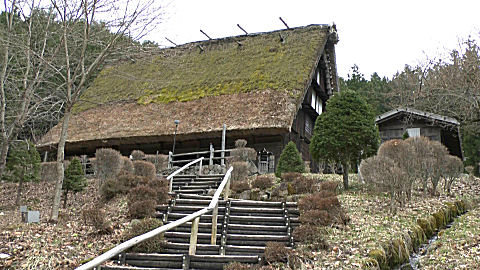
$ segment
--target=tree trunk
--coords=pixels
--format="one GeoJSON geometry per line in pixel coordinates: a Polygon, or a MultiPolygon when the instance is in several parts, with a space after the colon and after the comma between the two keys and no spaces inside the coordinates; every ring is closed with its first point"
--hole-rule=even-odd
{"type": "Polygon", "coordinates": [[[57,149],[57,177],[55,189],[54,199],[50,218],[52,222],[58,222],[58,214],[60,205],[61,195],[64,177],[64,163],[63,165],[65,145],[70,116],[71,116],[71,106],[67,105],[64,115],[61,132],[57,149]]]}
{"type": "Polygon", "coordinates": [[[25,167],[22,171],[22,174],[19,180],[19,183],[17,191],[17,195],[15,205],[18,206],[20,205],[21,198],[21,194],[23,186],[25,171],[25,167]]]}
{"type": "Polygon", "coordinates": [[[67,202],[68,190],[65,190],[64,193],[64,200],[63,209],[66,209],[67,205],[67,202]]]}
{"type": "Polygon", "coordinates": [[[349,164],[350,163],[346,162],[342,164],[343,168],[343,179],[344,189],[347,190],[348,190],[349,186],[348,180],[349,164]]]}

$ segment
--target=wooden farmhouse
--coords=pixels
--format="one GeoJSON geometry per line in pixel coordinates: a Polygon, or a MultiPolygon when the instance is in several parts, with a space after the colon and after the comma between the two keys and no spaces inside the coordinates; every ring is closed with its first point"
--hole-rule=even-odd
{"type": "MultiPolygon", "coordinates": [[[[290,140],[295,142],[305,161],[311,161],[309,146],[316,118],[324,111],[326,102],[338,89],[335,49],[338,38],[335,25],[310,25],[309,26],[195,42],[161,50],[157,55],[104,68],[83,95],[74,109],[74,115],[70,121],[66,146],[66,155],[94,155],[97,148],[107,147],[117,149],[127,156],[133,150],[138,149],[150,154],[158,152],[165,154],[172,150],[175,131],[176,145],[175,153],[208,150],[211,142],[216,148],[220,147],[223,124],[227,126],[226,139],[226,149],[233,148],[236,140],[241,138],[263,155],[270,155],[270,170],[274,169],[283,148],[290,140]],[[174,123],[179,120],[178,128],[174,123]]],[[[61,127],[57,125],[44,136],[37,146],[42,151],[55,151],[61,127]]],[[[311,168],[314,172],[318,166],[312,162],[311,168]]]]}
{"type": "Polygon", "coordinates": [[[439,141],[446,146],[451,154],[463,159],[463,155],[459,128],[460,124],[456,119],[449,117],[426,112],[410,108],[398,108],[380,115],[376,119],[376,123],[378,126],[382,142],[393,139],[401,139],[406,131],[410,137],[421,136],[427,137],[431,140],[439,141]]]}

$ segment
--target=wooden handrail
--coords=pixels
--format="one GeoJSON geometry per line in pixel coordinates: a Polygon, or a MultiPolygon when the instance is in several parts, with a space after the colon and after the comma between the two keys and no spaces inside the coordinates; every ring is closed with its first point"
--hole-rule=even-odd
{"type": "MultiPolygon", "coordinates": [[[[125,242],[120,244],[106,252],[86,263],[76,268],[75,270],[86,270],[91,269],[97,266],[120,253],[133,246],[148,239],[193,220],[213,210],[218,204],[219,199],[220,195],[225,187],[228,187],[227,182],[229,183],[231,174],[233,167],[230,167],[223,179],[222,182],[216,191],[209,205],[202,209],[180,219],[168,224],[155,229],[139,236],[133,238],[125,242]]],[[[190,246],[190,250],[196,250],[196,241],[193,243],[191,240],[191,245],[195,245],[195,247],[190,246]]],[[[192,222],[192,225],[196,223],[198,227],[198,222],[192,222]]],[[[193,225],[191,230],[194,231],[193,225]]],[[[172,176],[173,174],[168,177],[172,176]]]]}
{"type": "Polygon", "coordinates": [[[194,160],[188,163],[182,167],[171,174],[166,178],[169,182],[170,180],[169,187],[169,192],[172,192],[173,186],[173,177],[184,170],[191,165],[204,159],[204,157],[200,157],[200,158],[194,160]]]}

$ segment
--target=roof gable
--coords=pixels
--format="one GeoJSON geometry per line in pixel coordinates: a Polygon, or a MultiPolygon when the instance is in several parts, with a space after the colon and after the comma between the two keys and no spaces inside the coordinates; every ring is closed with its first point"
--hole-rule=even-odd
{"type": "Polygon", "coordinates": [[[398,108],[384,113],[376,117],[376,120],[375,120],[377,124],[382,123],[397,116],[404,114],[408,114],[413,115],[417,117],[436,121],[447,124],[457,126],[461,124],[454,118],[450,117],[422,111],[416,109],[410,108],[398,108]]]}
{"type": "Polygon", "coordinates": [[[286,92],[298,100],[302,98],[305,90],[309,85],[313,71],[322,53],[328,38],[330,27],[325,25],[311,25],[303,27],[271,32],[190,43],[172,48],[164,49],[158,55],[132,63],[126,63],[104,69],[82,96],[81,100],[86,101],[77,104],[74,111],[79,112],[104,104],[108,104],[128,101],[134,101],[140,104],[159,103],[168,103],[174,101],[189,101],[204,97],[264,90],[269,89],[286,92]]]}

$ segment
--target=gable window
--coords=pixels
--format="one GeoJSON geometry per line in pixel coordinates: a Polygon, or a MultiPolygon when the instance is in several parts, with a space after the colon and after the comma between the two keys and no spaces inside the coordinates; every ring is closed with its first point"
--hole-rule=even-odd
{"type": "Polygon", "coordinates": [[[321,99],[316,93],[314,89],[312,92],[311,106],[318,114],[322,114],[323,108],[323,104],[321,99]]]}
{"type": "Polygon", "coordinates": [[[308,115],[304,115],[306,116],[305,119],[305,132],[310,135],[314,134],[313,133],[313,124],[311,119],[308,115]]]}
{"type": "Polygon", "coordinates": [[[409,128],[408,130],[407,128],[407,132],[409,136],[410,137],[419,137],[420,135],[420,128],[409,128]]]}
{"type": "Polygon", "coordinates": [[[320,85],[320,72],[318,68],[316,70],[315,76],[317,84],[320,85]]]}

